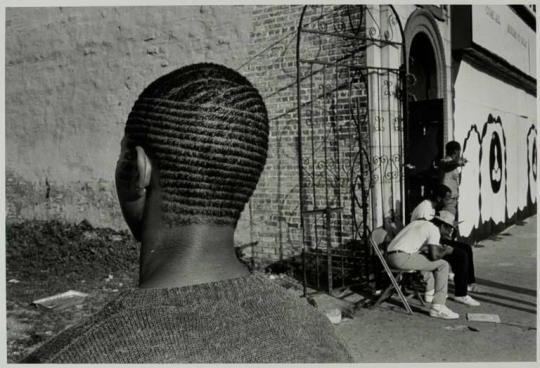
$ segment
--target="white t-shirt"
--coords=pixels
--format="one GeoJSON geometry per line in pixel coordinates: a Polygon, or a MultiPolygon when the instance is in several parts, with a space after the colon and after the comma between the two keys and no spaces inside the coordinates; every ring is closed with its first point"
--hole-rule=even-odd
{"type": "Polygon", "coordinates": [[[398,233],[394,239],[390,243],[387,249],[388,252],[399,250],[410,254],[418,252],[423,245],[430,244],[439,244],[440,240],[440,232],[437,226],[429,221],[423,220],[417,220],[410,223],[398,233]]]}
{"type": "Polygon", "coordinates": [[[418,204],[412,212],[410,221],[412,222],[413,221],[423,219],[429,221],[430,221],[434,218],[435,214],[436,213],[432,203],[430,200],[426,199],[418,204]]]}

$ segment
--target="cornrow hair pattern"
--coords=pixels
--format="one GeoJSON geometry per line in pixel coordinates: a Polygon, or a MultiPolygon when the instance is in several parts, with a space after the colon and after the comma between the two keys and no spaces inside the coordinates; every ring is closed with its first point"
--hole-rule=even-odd
{"type": "Polygon", "coordinates": [[[235,71],[220,65],[204,63],[183,67],[157,79],[146,88],[136,101],[126,123],[125,133],[129,147],[141,146],[152,160],[153,166],[158,168],[163,201],[162,206],[165,220],[169,225],[204,223],[235,225],[245,205],[254,191],[266,161],[268,144],[268,116],[262,97],[246,78],[235,71]]]}

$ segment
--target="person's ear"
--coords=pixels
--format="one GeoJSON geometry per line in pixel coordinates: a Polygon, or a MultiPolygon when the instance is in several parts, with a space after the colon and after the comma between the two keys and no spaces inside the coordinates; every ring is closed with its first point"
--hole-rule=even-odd
{"type": "Polygon", "coordinates": [[[137,186],[140,195],[144,195],[147,187],[150,185],[152,170],[152,166],[150,161],[143,148],[137,145],[135,149],[136,150],[137,160],[137,167],[138,175],[137,186]]]}
{"type": "Polygon", "coordinates": [[[146,196],[146,189],[150,183],[152,171],[152,166],[150,160],[142,147],[138,146],[133,149],[128,147],[124,137],[121,146],[121,152],[117,163],[116,172],[116,185],[118,196],[121,202],[132,202],[146,196]]]}
{"type": "Polygon", "coordinates": [[[138,146],[133,149],[128,148],[125,138],[122,142],[122,147],[116,170],[116,184],[117,192],[122,213],[127,224],[136,239],[140,241],[142,233],[142,226],[147,196],[147,188],[151,183],[152,167],[151,162],[142,147],[138,146]]]}

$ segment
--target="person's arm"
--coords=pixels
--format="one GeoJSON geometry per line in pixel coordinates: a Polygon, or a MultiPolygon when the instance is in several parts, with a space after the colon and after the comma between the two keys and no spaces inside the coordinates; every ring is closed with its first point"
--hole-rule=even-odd
{"type": "Polygon", "coordinates": [[[453,249],[452,247],[440,244],[441,242],[441,237],[439,228],[433,224],[429,223],[428,231],[426,241],[423,247],[423,251],[430,260],[434,261],[443,258],[443,257],[452,253],[453,249]]]}
{"type": "Polygon", "coordinates": [[[460,157],[459,158],[455,160],[450,158],[444,158],[440,160],[439,164],[439,168],[444,172],[448,172],[453,170],[459,167],[463,166],[468,162],[466,158],[460,157]]]}
{"type": "Polygon", "coordinates": [[[434,261],[440,259],[441,259],[446,256],[451,254],[453,252],[453,248],[451,246],[436,244],[427,244],[426,248],[427,248],[426,254],[430,260],[434,261]]]}

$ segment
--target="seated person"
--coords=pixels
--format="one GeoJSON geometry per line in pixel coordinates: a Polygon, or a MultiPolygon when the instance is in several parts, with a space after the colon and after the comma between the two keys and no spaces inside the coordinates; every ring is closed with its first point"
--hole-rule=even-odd
{"type": "Polygon", "coordinates": [[[453,248],[440,244],[440,236],[450,236],[453,228],[453,214],[442,210],[440,216],[435,216],[432,221],[422,220],[413,221],[403,228],[389,244],[387,254],[389,265],[397,269],[427,271],[434,273],[434,278],[428,279],[428,289],[434,289],[433,301],[429,314],[433,317],[447,319],[456,319],[460,316],[445,306],[447,295],[449,263],[441,258],[445,255],[452,253],[453,248]]]}
{"type": "MultiPolygon", "coordinates": [[[[442,244],[450,245],[455,251],[443,257],[450,265],[455,275],[454,280],[455,291],[453,300],[471,306],[478,306],[481,304],[467,294],[471,291],[475,282],[475,276],[472,247],[468,244],[444,237],[441,240],[442,244]]],[[[440,184],[433,191],[430,199],[426,199],[419,204],[413,211],[411,217],[411,222],[417,220],[430,220],[434,218],[435,214],[442,210],[451,199],[451,192],[449,188],[444,185],[440,184]]],[[[432,302],[434,290],[428,288],[425,295],[426,302],[432,302]]],[[[432,277],[429,273],[427,277],[432,277]]]]}
{"type": "Polygon", "coordinates": [[[259,274],[251,274],[234,254],[234,232],[241,212],[255,189],[266,160],[269,128],[267,112],[261,96],[248,80],[236,72],[223,66],[205,63],[183,67],[154,81],[140,95],[128,117],[116,173],[117,192],[124,217],[135,238],[141,242],[139,287],[125,291],[96,315],[65,331],[34,351],[22,362],[73,363],[175,363],[184,362],[255,363],[278,362],[351,362],[351,356],[336,334],[328,319],[305,301],[259,274]]]}

